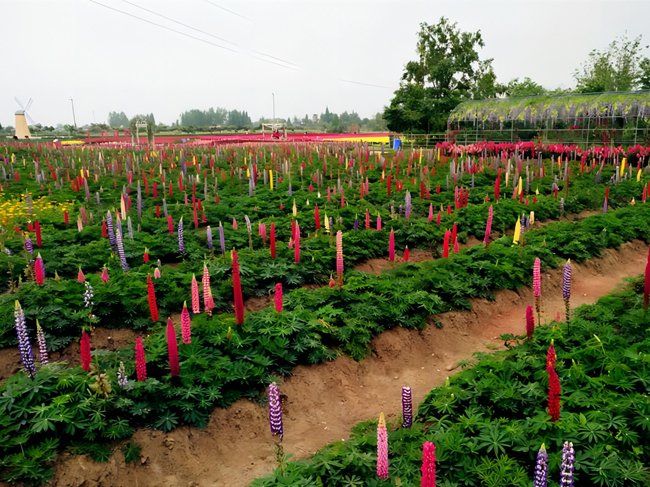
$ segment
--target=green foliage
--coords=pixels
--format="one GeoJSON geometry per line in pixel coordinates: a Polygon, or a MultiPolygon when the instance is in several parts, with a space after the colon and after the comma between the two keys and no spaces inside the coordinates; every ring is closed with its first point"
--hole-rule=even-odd
{"type": "MultiPolygon", "coordinates": [[[[431,391],[419,406],[416,424],[410,429],[389,426],[389,471],[391,479],[398,477],[403,486],[419,486],[423,442],[432,441],[436,446],[438,484],[446,486],[529,486],[532,482],[536,453],[543,442],[549,453],[549,486],[558,486],[562,441],[572,441],[576,450],[576,485],[621,486],[646,486],[650,481],[648,473],[650,430],[650,398],[650,381],[645,378],[650,364],[650,315],[644,312],[638,291],[643,283],[639,278],[623,291],[577,309],[571,323],[570,334],[567,325],[537,327],[533,341],[523,343],[506,351],[490,354],[476,353],[476,365],[451,377],[448,383],[431,391]],[[560,421],[552,423],[546,411],[548,375],[545,371],[546,354],[551,338],[555,340],[557,358],[556,367],[562,386],[560,421]]],[[[308,461],[289,462],[283,472],[276,470],[271,476],[254,481],[251,486],[312,485],[313,479],[320,477],[324,486],[350,485],[351,479],[363,480],[360,485],[380,485],[376,478],[376,421],[370,421],[354,427],[349,441],[335,443],[318,452],[308,461]]]]}
{"type": "Polygon", "coordinates": [[[120,449],[124,455],[125,461],[127,463],[135,462],[140,459],[141,448],[138,444],[132,441],[130,441],[120,449]]]}

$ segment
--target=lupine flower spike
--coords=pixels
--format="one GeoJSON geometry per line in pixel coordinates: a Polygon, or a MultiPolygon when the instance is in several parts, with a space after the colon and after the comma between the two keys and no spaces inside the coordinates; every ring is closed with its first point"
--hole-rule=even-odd
{"type": "Polygon", "coordinates": [[[336,258],[337,274],[337,278],[339,289],[343,283],[343,275],[344,267],[342,247],[342,233],[339,229],[336,236],[336,258]]]}
{"type": "Polygon", "coordinates": [[[245,313],[241,288],[241,282],[239,265],[237,252],[233,249],[232,254],[233,285],[234,289],[235,315],[237,325],[243,325],[245,313]]]}
{"type": "Polygon", "coordinates": [[[36,322],[37,328],[37,342],[39,347],[40,363],[41,367],[47,365],[49,361],[47,350],[46,342],[42,328],[39,323],[37,318],[36,322]]]}
{"type": "Polygon", "coordinates": [[[574,471],[575,453],[572,442],[565,442],[563,448],[562,455],[561,472],[560,487],[572,487],[574,484],[574,471]]]}
{"type": "Polygon", "coordinates": [[[182,339],[184,344],[191,344],[191,321],[186,301],[185,300],[183,307],[181,315],[182,339]]]}
{"type": "Polygon", "coordinates": [[[182,216],[178,224],[178,236],[179,252],[181,256],[184,256],[185,252],[185,248],[183,234],[183,221],[182,216]]]}
{"type": "Polygon", "coordinates": [[[411,391],[410,387],[402,387],[402,396],[403,418],[403,428],[411,428],[412,424],[413,415],[411,391]]]}
{"type": "Polygon", "coordinates": [[[123,362],[120,362],[120,366],[119,366],[117,375],[118,383],[123,389],[125,388],[128,382],[128,378],[126,374],[125,369],[123,362]]]}
{"type": "Polygon", "coordinates": [[[547,487],[547,478],[548,460],[548,456],[544,444],[542,444],[537,456],[537,461],[535,469],[534,487],[547,487]]]}
{"type": "Polygon", "coordinates": [[[147,287],[148,299],[150,310],[151,317],[154,322],[158,321],[158,311],[153,282],[151,278],[150,274],[148,274],[147,279],[147,287]]]}
{"type": "Polygon", "coordinates": [[[562,288],[563,297],[565,302],[565,311],[567,326],[567,333],[570,333],[570,306],[571,284],[571,270],[572,272],[571,264],[569,259],[566,264],[564,268],[562,288]]]}
{"type": "Polygon", "coordinates": [[[198,284],[194,273],[192,277],[191,287],[192,309],[194,314],[200,314],[200,308],[199,293],[198,284]]]}
{"type": "Polygon", "coordinates": [[[32,377],[36,371],[34,361],[35,363],[32,347],[28,335],[26,324],[26,319],[20,303],[16,299],[15,304],[15,326],[17,334],[19,350],[25,371],[28,376],[32,377]]]}
{"type": "Polygon", "coordinates": [[[83,370],[90,371],[91,358],[90,343],[89,335],[84,331],[82,335],[80,343],[81,363],[83,370]]]}
{"type": "Polygon", "coordinates": [[[275,310],[279,313],[281,313],[283,309],[283,298],[282,285],[281,283],[277,283],[275,287],[275,310]]]}
{"type": "Polygon", "coordinates": [[[44,282],[44,266],[42,258],[39,253],[35,261],[34,266],[35,280],[38,285],[42,285],[44,282]]]}
{"type": "Polygon", "coordinates": [[[175,329],[171,318],[168,318],[167,327],[167,336],[168,352],[170,367],[170,372],[172,376],[178,376],[180,372],[179,364],[178,351],[177,339],[175,329]]]}
{"type": "Polygon", "coordinates": [[[541,262],[539,258],[536,258],[534,263],[533,272],[533,287],[535,302],[536,311],[538,315],[538,325],[541,325],[541,267],[541,262]]]}
{"type": "Polygon", "coordinates": [[[435,445],[431,442],[426,441],[423,446],[423,461],[421,469],[422,477],[421,487],[436,487],[436,468],[435,445]]]}
{"type": "Polygon", "coordinates": [[[205,263],[204,262],[203,277],[202,282],[203,286],[203,290],[204,304],[205,310],[208,315],[212,315],[212,309],[214,308],[214,304],[210,284],[210,277],[209,272],[205,263]]]}
{"type": "Polygon", "coordinates": [[[144,381],[147,379],[146,366],[146,360],[141,336],[136,339],[135,353],[136,365],[137,381],[144,381]]]}
{"type": "Polygon", "coordinates": [[[528,341],[531,341],[534,333],[535,325],[534,314],[532,305],[528,305],[526,309],[526,329],[528,341]]]}
{"type": "Polygon", "coordinates": [[[388,440],[387,429],[383,412],[380,415],[377,431],[377,474],[380,479],[388,479],[388,440]]]}
{"type": "Polygon", "coordinates": [[[109,275],[105,264],[102,271],[101,278],[102,281],[105,285],[109,280],[109,275]]]}
{"type": "Polygon", "coordinates": [[[274,381],[269,387],[269,391],[268,395],[269,399],[269,413],[270,427],[272,435],[279,435],[282,440],[283,436],[283,428],[281,404],[280,399],[279,388],[274,381]]]}
{"type": "MultiPolygon", "coordinates": [[[[555,422],[555,421],[559,420],[560,414],[560,403],[561,387],[559,379],[554,366],[555,365],[554,350],[553,351],[553,357],[552,361],[547,360],[547,371],[549,375],[548,411],[548,413],[551,417],[551,421],[555,422]]],[[[551,350],[549,347],[549,354],[551,354],[551,350]]]]}

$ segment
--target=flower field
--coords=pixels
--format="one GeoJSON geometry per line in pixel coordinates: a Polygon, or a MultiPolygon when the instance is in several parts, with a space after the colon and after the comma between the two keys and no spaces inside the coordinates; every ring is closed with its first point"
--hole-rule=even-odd
{"type": "Polygon", "coordinates": [[[352,441],[331,445],[308,461],[288,462],[278,449],[279,470],[253,485],[531,485],[535,475],[555,486],[562,475],[595,485],[648,485],[648,384],[644,377],[648,351],[646,307],[650,285],[636,279],[622,292],[571,312],[571,262],[583,262],[632,240],[650,241],[650,210],[645,202],[648,190],[647,151],[642,147],[581,150],[575,147],[516,144],[439,145],[435,148],[402,152],[350,142],[275,145],[177,146],[127,149],[0,145],[1,186],[0,285],[0,349],[19,349],[22,368],[0,384],[0,466],[4,481],[40,485],[51,478],[57,453],[64,450],[105,462],[119,449],[128,464],[140,458],[140,447],[129,439],[137,427],[169,431],[183,424],[205,429],[215,408],[227,408],[242,397],[270,405],[269,452],[287,435],[282,422],[282,382],[296,366],[331,361],[344,354],[360,362],[370,355],[372,338],[390,328],[422,329],[431,315],[471,308],[470,298],[493,299],[495,291],[533,285],[535,296],[508,351],[477,356],[476,363],[431,392],[420,406],[410,404],[410,390],[404,389],[404,419],[397,424],[378,418],[354,428],[352,441]],[[539,269],[565,268],[566,324],[545,311],[539,269]],[[99,329],[132,330],[137,337],[130,345],[111,349],[96,343],[99,329]],[[376,276],[354,269],[370,259],[385,259],[391,269],[376,276]],[[47,359],[78,345],[80,366],[47,359]],[[578,221],[568,217],[587,210],[595,214],[578,221]],[[408,255],[418,249],[426,259],[414,263],[408,255]]]}

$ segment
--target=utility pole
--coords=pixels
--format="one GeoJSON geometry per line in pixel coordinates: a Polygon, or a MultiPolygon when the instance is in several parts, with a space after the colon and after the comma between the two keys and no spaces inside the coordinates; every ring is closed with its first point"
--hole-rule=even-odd
{"type": "Polygon", "coordinates": [[[74,108],[73,98],[71,96],[70,100],[72,105],[72,108],[73,120],[75,128],[77,128],[76,119],[75,115],[74,108]]]}

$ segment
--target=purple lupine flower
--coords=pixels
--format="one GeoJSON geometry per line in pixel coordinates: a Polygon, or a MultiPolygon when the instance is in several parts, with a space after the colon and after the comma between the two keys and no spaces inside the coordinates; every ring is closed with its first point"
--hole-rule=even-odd
{"type": "Polygon", "coordinates": [[[288,192],[288,196],[291,197],[292,195],[292,191],[291,180],[289,180],[288,192]]]}
{"type": "Polygon", "coordinates": [[[39,348],[40,361],[41,367],[48,364],[49,358],[47,351],[46,343],[44,335],[42,328],[37,319],[36,323],[37,327],[37,341],[39,348]]]}
{"type": "Polygon", "coordinates": [[[410,387],[402,387],[402,395],[403,417],[403,428],[410,428],[412,425],[412,421],[413,417],[412,412],[412,402],[411,391],[410,387]]]}
{"type": "Polygon", "coordinates": [[[128,264],[126,259],[124,250],[122,234],[118,228],[116,238],[117,249],[118,255],[120,259],[121,265],[124,272],[128,271],[128,264]]]}
{"type": "Polygon", "coordinates": [[[562,454],[561,472],[560,487],[569,487],[573,486],[574,482],[574,478],[573,474],[574,470],[575,454],[572,442],[564,442],[562,454]]]}
{"type": "Polygon", "coordinates": [[[410,219],[411,208],[411,196],[409,191],[406,191],[405,202],[405,208],[406,206],[405,212],[405,216],[407,220],[410,219]]]}
{"type": "Polygon", "coordinates": [[[33,244],[31,239],[27,236],[25,238],[25,244],[24,242],[25,249],[29,254],[33,254],[33,244]]]}
{"type": "Polygon", "coordinates": [[[563,213],[564,211],[564,199],[563,196],[560,200],[559,205],[560,212],[563,213]]]}
{"type": "Polygon", "coordinates": [[[213,249],[212,234],[210,225],[207,228],[207,242],[208,248],[211,252],[213,249]]]}
{"type": "Polygon", "coordinates": [[[542,444],[537,456],[537,463],[535,469],[534,487],[547,487],[548,456],[544,444],[542,444]]]}
{"type": "Polygon", "coordinates": [[[87,201],[90,201],[90,195],[87,178],[84,177],[84,185],[87,201]]]}
{"type": "Polygon", "coordinates": [[[269,408],[270,426],[272,435],[279,435],[282,440],[283,437],[283,432],[282,413],[280,399],[279,389],[276,383],[274,381],[269,387],[269,408]]]}
{"type": "Polygon", "coordinates": [[[562,287],[562,293],[564,299],[569,299],[571,294],[571,278],[572,268],[570,262],[570,258],[565,265],[564,269],[562,287]]]}
{"type": "Polygon", "coordinates": [[[137,206],[138,214],[140,221],[142,218],[142,202],[141,189],[140,180],[138,180],[137,183],[137,206]]]}
{"type": "Polygon", "coordinates": [[[117,375],[118,383],[123,389],[126,387],[128,380],[123,362],[120,362],[120,364],[117,375]]]}
{"type": "Polygon", "coordinates": [[[185,248],[183,236],[183,221],[182,223],[183,218],[181,217],[178,224],[178,235],[179,251],[182,256],[185,254],[185,248]]]}
{"type": "Polygon", "coordinates": [[[603,214],[606,214],[607,212],[607,199],[605,199],[603,207],[603,214]]]}
{"type": "Polygon", "coordinates": [[[33,352],[27,331],[25,315],[18,300],[15,300],[15,325],[18,341],[18,346],[26,373],[32,378],[35,372],[36,372],[34,363],[35,361],[33,352]]]}
{"type": "Polygon", "coordinates": [[[115,233],[113,225],[113,221],[110,210],[109,212],[108,210],[106,219],[107,225],[108,235],[111,248],[113,252],[117,251],[117,249],[115,233]]]}
{"type": "Polygon", "coordinates": [[[355,216],[354,225],[353,227],[356,231],[359,227],[358,218],[355,216]]]}
{"type": "Polygon", "coordinates": [[[221,222],[220,221],[219,226],[220,246],[222,251],[222,255],[225,255],[225,244],[224,229],[221,222]]]}

